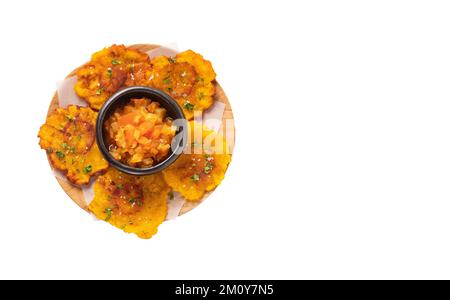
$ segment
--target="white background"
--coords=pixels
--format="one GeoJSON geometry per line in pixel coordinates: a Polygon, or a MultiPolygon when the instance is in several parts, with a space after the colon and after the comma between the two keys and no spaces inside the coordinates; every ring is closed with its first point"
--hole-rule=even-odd
{"type": "Polygon", "coordinates": [[[35,278],[238,279],[393,279],[450,278],[450,5],[445,1],[128,1],[2,1],[0,5],[1,158],[0,229],[0,278],[35,278]],[[43,121],[57,81],[89,58],[91,53],[113,43],[166,43],[176,42],[181,50],[192,48],[211,60],[233,107],[237,129],[235,154],[224,182],[207,201],[189,214],[160,226],[159,233],[150,240],[141,240],[101,222],[96,222],[67,197],[51,174],[44,152],[38,146],[37,132],[43,121]]]}

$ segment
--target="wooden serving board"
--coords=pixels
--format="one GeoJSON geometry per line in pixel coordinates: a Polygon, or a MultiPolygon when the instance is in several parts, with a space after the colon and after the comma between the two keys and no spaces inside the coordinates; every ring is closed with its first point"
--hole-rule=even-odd
{"type": "MultiPolygon", "coordinates": [[[[227,126],[227,120],[234,121],[233,113],[228,99],[219,83],[215,82],[215,92],[214,100],[220,102],[225,103],[225,109],[222,120],[222,133],[226,136],[232,136],[232,142],[228,141],[231,153],[233,152],[235,135],[234,126],[231,128],[227,126]]],[[[62,178],[55,176],[60,185],[66,193],[78,206],[87,211],[87,204],[85,201],[83,193],[80,187],[73,184],[62,178]]],[[[205,200],[213,191],[206,194],[205,195],[202,200],[195,202],[186,201],[179,214],[179,216],[193,209],[205,200]]],[[[136,44],[127,47],[146,52],[159,47],[159,45],[145,44],[136,44]]],[[[50,103],[47,116],[57,108],[59,107],[59,101],[57,92],[56,91],[50,103]]],[[[68,78],[76,75],[78,68],[69,74],[66,78],[68,78]]],[[[234,125],[234,122],[230,123],[234,125]]]]}

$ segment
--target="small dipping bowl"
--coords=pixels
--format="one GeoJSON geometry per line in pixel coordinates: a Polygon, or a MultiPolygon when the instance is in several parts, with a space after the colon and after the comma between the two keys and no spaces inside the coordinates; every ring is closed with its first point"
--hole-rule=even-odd
{"type": "Polygon", "coordinates": [[[104,157],[112,166],[121,171],[128,174],[141,176],[153,174],[161,171],[171,165],[179,157],[183,150],[187,140],[187,122],[182,110],[175,100],[165,93],[159,90],[147,87],[133,86],[121,90],[117,92],[108,99],[99,111],[96,123],[96,137],[97,143],[101,152],[104,157]],[[174,124],[177,128],[176,134],[172,141],[170,152],[166,159],[150,167],[140,168],[129,166],[115,159],[111,154],[106,143],[106,135],[104,123],[109,117],[113,113],[119,108],[127,104],[133,98],[145,98],[159,103],[161,107],[166,109],[167,113],[166,115],[176,121],[174,124]]]}

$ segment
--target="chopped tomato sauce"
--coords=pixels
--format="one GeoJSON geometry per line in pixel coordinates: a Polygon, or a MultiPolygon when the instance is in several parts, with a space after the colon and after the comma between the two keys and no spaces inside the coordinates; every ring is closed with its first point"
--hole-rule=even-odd
{"type": "Polygon", "coordinates": [[[162,161],[169,155],[171,142],[176,133],[176,129],[170,118],[166,116],[166,110],[157,102],[152,101],[146,98],[133,99],[126,105],[118,109],[109,117],[104,126],[107,133],[107,138],[108,148],[113,157],[121,162],[134,167],[147,167],[152,166],[162,161]]]}

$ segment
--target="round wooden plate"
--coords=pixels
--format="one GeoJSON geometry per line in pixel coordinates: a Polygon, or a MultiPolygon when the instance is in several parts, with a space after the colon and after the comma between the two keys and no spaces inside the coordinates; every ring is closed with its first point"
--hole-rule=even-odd
{"type": "MultiPolygon", "coordinates": [[[[235,132],[234,129],[234,119],[232,110],[228,99],[219,83],[215,82],[215,95],[214,97],[215,101],[221,102],[226,105],[222,120],[222,131],[225,137],[231,137],[232,141],[228,140],[231,154],[233,152],[235,132]]],[[[72,184],[63,178],[55,176],[60,185],[66,193],[78,206],[87,211],[88,204],[85,201],[83,193],[80,187],[72,184]]],[[[213,191],[212,191],[204,195],[201,201],[193,202],[186,201],[179,214],[179,216],[193,209],[206,199],[213,191]]],[[[142,52],[147,52],[153,49],[160,47],[159,45],[145,44],[136,44],[127,47],[138,50],[142,52]]],[[[56,91],[49,106],[49,107],[47,116],[57,108],[59,107],[59,101],[57,92],[56,91]]],[[[69,74],[66,78],[68,78],[76,75],[78,68],[69,74]]]]}

